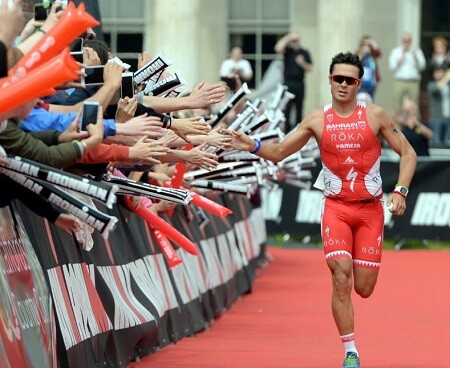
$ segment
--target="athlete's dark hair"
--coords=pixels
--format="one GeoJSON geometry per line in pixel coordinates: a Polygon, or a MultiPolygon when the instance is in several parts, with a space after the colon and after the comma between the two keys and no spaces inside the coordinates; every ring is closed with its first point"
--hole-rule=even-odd
{"type": "Polygon", "coordinates": [[[329,69],[330,74],[332,74],[333,73],[334,65],[339,64],[348,64],[356,66],[359,70],[359,78],[361,79],[364,73],[364,71],[362,63],[358,56],[350,52],[342,53],[343,52],[336,54],[332,59],[329,69]]]}

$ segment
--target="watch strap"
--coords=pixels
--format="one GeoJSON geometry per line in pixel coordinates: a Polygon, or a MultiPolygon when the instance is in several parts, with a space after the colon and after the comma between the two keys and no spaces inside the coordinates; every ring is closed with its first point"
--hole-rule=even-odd
{"type": "Polygon", "coordinates": [[[393,192],[399,194],[405,198],[407,197],[409,190],[407,187],[400,185],[397,184],[393,192]]]}

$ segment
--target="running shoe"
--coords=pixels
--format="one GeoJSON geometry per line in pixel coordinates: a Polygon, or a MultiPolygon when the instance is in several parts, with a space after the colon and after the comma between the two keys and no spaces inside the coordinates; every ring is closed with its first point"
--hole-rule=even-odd
{"type": "Polygon", "coordinates": [[[346,358],[343,363],[342,368],[360,368],[360,361],[358,355],[354,352],[348,352],[346,356],[346,358]]]}

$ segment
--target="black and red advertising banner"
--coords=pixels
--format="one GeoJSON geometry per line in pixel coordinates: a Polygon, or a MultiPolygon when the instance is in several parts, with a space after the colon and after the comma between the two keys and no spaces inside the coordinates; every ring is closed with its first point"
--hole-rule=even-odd
{"type": "Polygon", "coordinates": [[[49,367],[56,366],[55,353],[56,344],[55,323],[51,298],[43,272],[20,218],[14,215],[14,210],[9,207],[0,208],[0,286],[0,367],[4,368],[27,367],[49,367]]]}
{"type": "MultiPolygon", "coordinates": [[[[389,211],[385,210],[385,239],[421,239],[450,241],[450,161],[419,158],[413,181],[411,185],[407,200],[407,208],[404,216],[393,216],[389,211]]],[[[310,190],[300,189],[281,183],[280,188],[275,192],[262,191],[264,213],[268,234],[287,233],[294,235],[320,237],[320,219],[323,197],[321,192],[313,188],[310,190]]],[[[399,162],[381,160],[381,174],[383,182],[384,199],[390,194],[397,183],[399,162]]],[[[321,168],[320,161],[317,161],[317,166],[311,168],[312,176],[316,178],[321,168]]]]}
{"type": "Polygon", "coordinates": [[[9,223],[2,230],[2,242],[3,270],[0,279],[7,287],[2,286],[2,317],[0,354],[5,360],[0,367],[36,366],[43,367],[59,366],[64,367],[126,367],[129,362],[185,337],[205,329],[209,322],[228,309],[237,298],[251,290],[266,239],[265,223],[262,208],[255,208],[245,196],[228,194],[218,195],[215,201],[231,209],[233,213],[226,217],[217,217],[205,212],[200,219],[192,205],[178,206],[171,217],[161,215],[164,219],[196,244],[200,252],[197,257],[172,244],[183,263],[170,269],[147,223],[121,205],[109,209],[100,202],[95,203],[99,210],[120,219],[106,241],[98,232],[93,232],[94,247],[89,251],[83,250],[73,236],[58,229],[17,202],[3,210],[0,220],[9,223]],[[33,319],[24,328],[20,323],[21,309],[27,307],[33,319]],[[14,364],[16,356],[22,357],[27,349],[27,364],[14,364]],[[23,265],[17,261],[13,257],[23,258],[23,265]],[[17,222],[23,223],[18,234],[17,222]],[[20,268],[11,269],[12,264],[20,268]]]}

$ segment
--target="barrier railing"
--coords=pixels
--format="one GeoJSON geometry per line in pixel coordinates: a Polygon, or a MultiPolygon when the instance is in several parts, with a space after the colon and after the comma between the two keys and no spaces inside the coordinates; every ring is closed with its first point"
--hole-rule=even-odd
{"type": "Polygon", "coordinates": [[[80,248],[74,237],[61,231],[16,202],[0,212],[2,243],[0,258],[2,291],[1,315],[0,367],[48,367],[60,365],[66,367],[125,367],[130,361],[206,328],[209,322],[223,312],[241,295],[250,291],[266,238],[265,224],[261,208],[255,208],[245,196],[224,194],[215,199],[232,210],[233,214],[223,218],[208,214],[200,221],[186,211],[190,207],[178,206],[171,218],[163,217],[198,246],[200,254],[195,257],[173,244],[183,262],[175,267],[169,268],[147,224],[143,220],[119,205],[110,210],[99,204],[99,209],[118,218],[119,222],[105,241],[98,232],[93,234],[94,246],[89,252],[80,248]]]}

